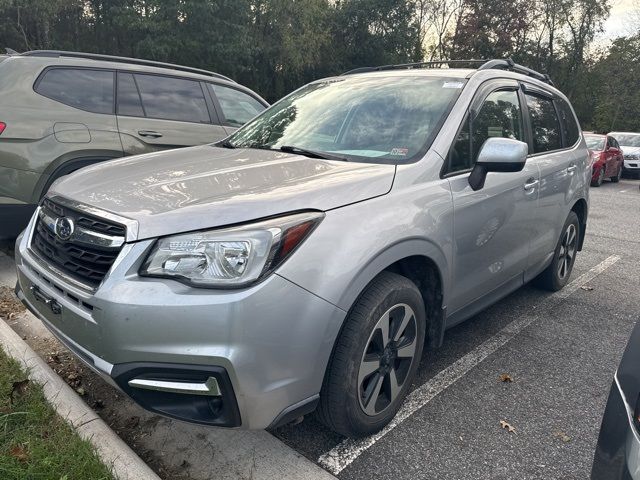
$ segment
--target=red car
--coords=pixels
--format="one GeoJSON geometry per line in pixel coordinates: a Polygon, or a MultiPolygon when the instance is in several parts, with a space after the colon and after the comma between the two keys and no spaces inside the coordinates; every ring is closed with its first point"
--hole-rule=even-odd
{"type": "Polygon", "coordinates": [[[590,134],[584,134],[586,143],[591,152],[592,160],[592,173],[591,186],[598,187],[603,183],[604,179],[609,178],[612,182],[617,183],[621,177],[624,159],[622,151],[616,139],[608,135],[590,134]]]}

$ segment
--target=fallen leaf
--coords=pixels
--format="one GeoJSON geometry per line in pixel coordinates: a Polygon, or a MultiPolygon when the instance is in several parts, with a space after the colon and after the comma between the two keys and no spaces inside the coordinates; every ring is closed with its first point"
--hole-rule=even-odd
{"type": "Polygon", "coordinates": [[[131,428],[129,429],[136,428],[139,424],[140,418],[137,416],[131,416],[127,421],[125,425],[126,428],[131,428]]]}
{"type": "Polygon", "coordinates": [[[581,289],[586,291],[590,291],[594,290],[594,287],[588,286],[581,286],[581,289]]]}
{"type": "Polygon", "coordinates": [[[557,437],[565,443],[567,443],[571,441],[571,439],[566,433],[561,431],[557,431],[556,433],[555,431],[555,436],[557,437]]]}
{"type": "Polygon", "coordinates": [[[11,448],[9,454],[17,460],[23,463],[27,461],[29,457],[28,453],[26,449],[23,445],[16,445],[11,448]]]}
{"type": "Polygon", "coordinates": [[[80,387],[76,389],[76,391],[79,395],[84,396],[86,392],[85,392],[84,388],[80,387]]]}
{"type": "Polygon", "coordinates": [[[501,427],[504,429],[508,430],[509,433],[515,433],[515,428],[510,424],[504,420],[501,420],[500,423],[501,427]]]}
{"type": "Polygon", "coordinates": [[[21,381],[15,382],[12,383],[12,389],[10,395],[10,401],[13,402],[15,394],[16,395],[22,395],[26,393],[29,383],[29,379],[26,379],[21,381]]]}
{"type": "Polygon", "coordinates": [[[513,378],[508,374],[504,373],[499,376],[499,380],[502,382],[509,383],[513,382],[513,378]]]}

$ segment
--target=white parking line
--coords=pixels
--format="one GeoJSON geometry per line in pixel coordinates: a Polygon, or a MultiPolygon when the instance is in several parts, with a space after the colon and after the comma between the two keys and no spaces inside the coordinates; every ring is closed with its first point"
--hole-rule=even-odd
{"type": "Polygon", "coordinates": [[[617,255],[612,255],[570,283],[562,290],[552,295],[562,299],[566,298],[579,289],[598,275],[615,263],[621,258],[617,255]]]}
{"type": "MultiPolygon", "coordinates": [[[[336,475],[352,463],[363,453],[408,418],[453,384],[490,355],[499,349],[532,323],[540,317],[534,316],[518,318],[510,323],[496,334],[443,370],[408,395],[404,403],[392,421],[381,431],[371,436],[361,439],[347,439],[319,457],[318,463],[329,471],[336,475]]],[[[560,292],[553,294],[550,298],[564,299],[618,261],[620,257],[616,255],[612,255],[570,283],[560,292]]]]}

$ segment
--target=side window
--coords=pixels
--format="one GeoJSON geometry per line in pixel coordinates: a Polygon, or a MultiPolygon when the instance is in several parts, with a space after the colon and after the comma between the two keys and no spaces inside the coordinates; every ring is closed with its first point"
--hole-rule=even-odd
{"type": "Polygon", "coordinates": [[[226,120],[225,123],[230,126],[236,127],[240,127],[259,113],[265,110],[265,106],[254,98],[247,94],[235,89],[214,84],[210,84],[214,94],[217,98],[219,102],[226,120]]]}
{"type": "Polygon", "coordinates": [[[198,81],[155,75],[135,74],[135,81],[141,96],[142,104],[146,117],[151,118],[199,123],[209,123],[210,119],[203,91],[198,81]]]}
{"type": "Polygon", "coordinates": [[[533,140],[533,147],[534,153],[539,153],[561,149],[562,147],[559,122],[552,99],[526,94],[526,100],[529,111],[533,140]]]}
{"type": "Polygon", "coordinates": [[[522,115],[517,90],[499,90],[491,93],[486,97],[475,118],[468,117],[449,153],[449,166],[448,173],[467,170],[473,167],[483,143],[490,137],[498,137],[509,138],[524,141],[522,115]]]}
{"type": "Polygon", "coordinates": [[[118,73],[118,79],[117,83],[118,87],[117,98],[117,114],[122,115],[129,116],[144,117],[144,112],[139,94],[133,75],[128,73],[118,73]]]}
{"type": "Polygon", "coordinates": [[[579,127],[571,108],[569,104],[563,99],[558,99],[556,103],[561,122],[566,143],[565,147],[571,147],[578,141],[580,134],[579,127]]]}
{"type": "Polygon", "coordinates": [[[107,70],[98,70],[74,68],[53,68],[46,71],[36,84],[35,91],[43,96],[76,108],[96,113],[113,114],[114,90],[114,72],[107,70]]]}

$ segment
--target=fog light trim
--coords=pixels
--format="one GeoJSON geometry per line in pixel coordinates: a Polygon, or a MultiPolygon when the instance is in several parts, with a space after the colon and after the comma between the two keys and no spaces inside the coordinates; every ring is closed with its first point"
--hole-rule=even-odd
{"type": "Polygon", "coordinates": [[[133,379],[128,381],[129,387],[158,391],[175,393],[190,394],[209,396],[221,396],[221,392],[218,383],[217,379],[213,377],[209,377],[204,383],[183,382],[147,379],[133,379]]]}

